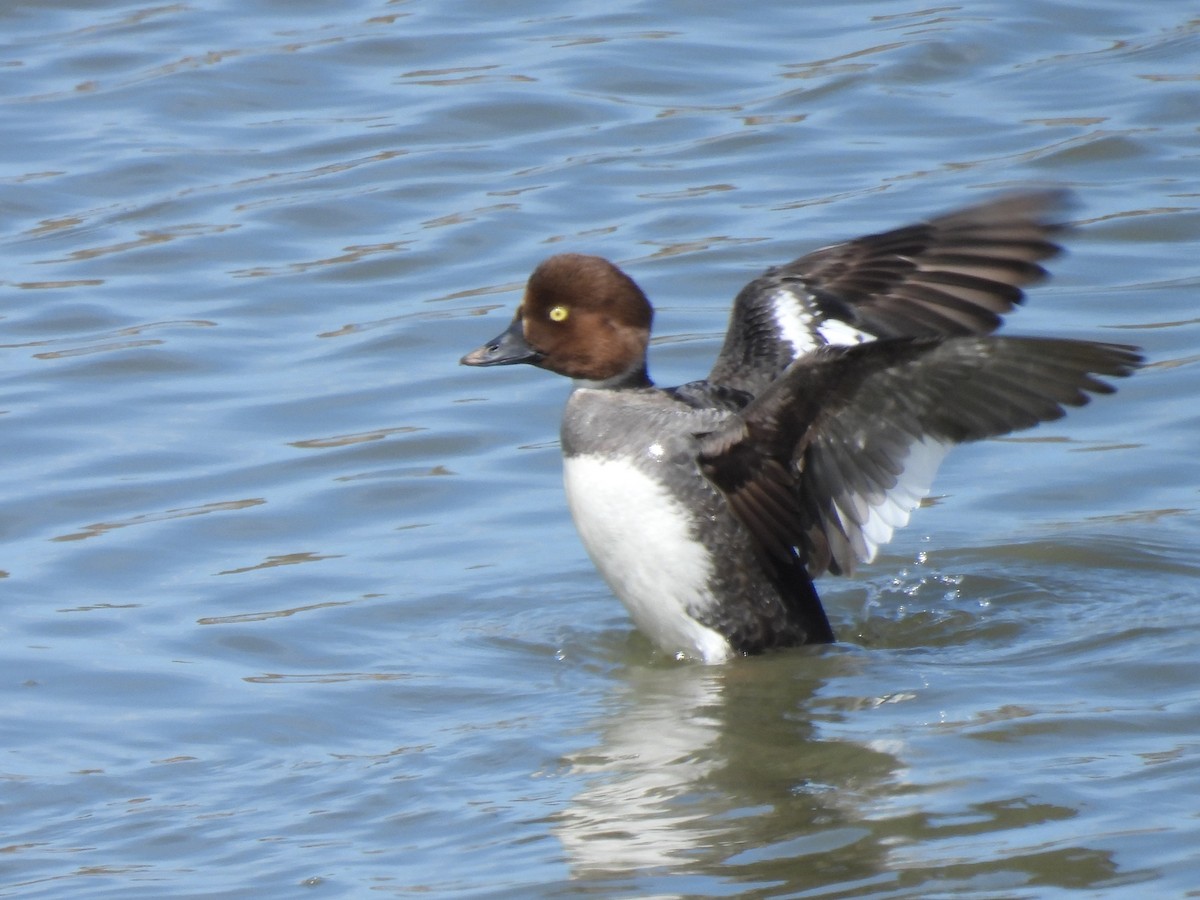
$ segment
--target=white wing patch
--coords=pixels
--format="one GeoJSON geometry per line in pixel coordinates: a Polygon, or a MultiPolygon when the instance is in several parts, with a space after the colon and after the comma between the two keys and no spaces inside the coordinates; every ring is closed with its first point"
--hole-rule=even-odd
{"type": "Polygon", "coordinates": [[[857,329],[842,320],[829,318],[822,321],[815,329],[826,344],[838,346],[851,346],[874,340],[875,336],[857,329]]]}
{"type": "Polygon", "coordinates": [[[811,299],[805,294],[781,286],[773,292],[770,299],[773,316],[781,338],[791,347],[794,360],[822,346],[850,346],[874,340],[875,335],[862,331],[843,321],[835,318],[818,318],[810,306],[811,299]]]}
{"type": "Polygon", "coordinates": [[[912,444],[896,485],[874,504],[859,495],[845,496],[835,500],[834,509],[846,533],[851,536],[856,553],[863,562],[872,562],[879,548],[891,540],[896,529],[903,527],[908,523],[911,513],[930,492],[935,475],[942,461],[953,445],[927,437],[912,444]],[[849,514],[851,506],[860,511],[857,517],[849,514]],[[863,512],[866,519],[861,527],[853,525],[856,520],[864,520],[863,512]],[[854,537],[856,532],[861,535],[861,547],[854,537]]]}
{"type": "Polygon", "coordinates": [[[787,288],[777,288],[770,297],[771,308],[780,336],[792,347],[792,358],[796,359],[810,352],[821,345],[814,327],[814,317],[808,306],[808,298],[787,288]]]}
{"type": "Polygon", "coordinates": [[[568,504],[585,550],[615,595],[624,603],[638,628],[661,648],[712,663],[728,660],[734,653],[725,637],[694,619],[687,610],[705,607],[716,602],[709,586],[713,570],[706,548],[692,537],[689,512],[660,482],[627,461],[587,455],[564,457],[564,483],[568,504]]]}

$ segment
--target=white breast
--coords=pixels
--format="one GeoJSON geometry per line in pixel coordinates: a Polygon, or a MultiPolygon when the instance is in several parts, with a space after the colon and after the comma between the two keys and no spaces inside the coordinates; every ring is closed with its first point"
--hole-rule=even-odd
{"type": "Polygon", "coordinates": [[[661,483],[629,462],[587,455],[564,458],[564,480],[568,504],[584,547],[613,592],[625,604],[638,627],[661,648],[712,662],[721,662],[733,654],[724,636],[694,620],[686,610],[704,607],[714,602],[708,584],[713,567],[702,545],[690,536],[688,511],[661,483]]]}

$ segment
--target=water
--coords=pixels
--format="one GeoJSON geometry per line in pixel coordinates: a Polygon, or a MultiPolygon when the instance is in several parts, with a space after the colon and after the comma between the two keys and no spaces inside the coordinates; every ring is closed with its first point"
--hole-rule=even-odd
{"type": "Polygon", "coordinates": [[[637,896],[943,897],[1182,896],[1197,889],[1200,698],[1196,693],[1197,575],[1197,141],[1200,23],[1184,4],[984,4],[932,8],[881,3],[727,5],[434,2],[103,4],[59,0],[0,8],[0,213],[4,228],[0,598],[3,604],[0,896],[29,897],[637,896]],[[555,433],[566,384],[540,371],[460,369],[456,358],[504,325],[532,264],[557,249],[600,252],[624,263],[659,306],[652,370],[666,384],[707,371],[734,291],[760,268],[831,240],[909,221],[1010,185],[1072,185],[1084,228],[1012,330],[1139,342],[1153,364],[1118,393],[1041,430],[959,451],[942,470],[934,503],[858,578],[820,583],[841,644],[712,667],[672,664],[638,637],[579,549],[562,501],[555,433]]]}

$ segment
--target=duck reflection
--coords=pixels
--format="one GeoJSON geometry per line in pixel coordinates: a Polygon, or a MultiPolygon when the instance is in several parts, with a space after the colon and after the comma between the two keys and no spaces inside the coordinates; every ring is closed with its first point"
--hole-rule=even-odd
{"type": "Polygon", "coordinates": [[[715,875],[745,885],[765,881],[808,885],[868,877],[882,870],[887,851],[862,822],[862,801],[890,789],[901,766],[893,754],[855,742],[822,739],[815,721],[841,715],[835,703],[822,702],[821,691],[829,678],[856,668],[859,651],[842,647],[784,653],[723,667],[691,665],[630,666],[611,712],[598,724],[599,744],[567,761],[588,785],[558,817],[555,829],[578,879],[652,879],[685,873],[715,875]],[[829,863],[831,849],[854,844],[854,854],[838,854],[839,861],[853,857],[857,872],[829,863]]]}
{"type": "Polygon", "coordinates": [[[1121,875],[1112,851],[1071,827],[1082,813],[1054,791],[1042,797],[1000,760],[980,755],[976,730],[995,711],[986,696],[964,721],[937,717],[939,689],[951,675],[936,655],[914,656],[912,647],[871,651],[846,643],[823,648],[802,648],[721,666],[630,663],[616,674],[620,685],[607,713],[596,723],[596,745],[566,760],[583,787],[552,825],[577,882],[608,896],[612,891],[654,897],[712,895],[714,880],[742,896],[927,896],[923,888],[969,887],[979,878],[1016,885],[1104,886],[1121,875]],[[891,686],[892,694],[872,695],[879,685],[891,686]]]}

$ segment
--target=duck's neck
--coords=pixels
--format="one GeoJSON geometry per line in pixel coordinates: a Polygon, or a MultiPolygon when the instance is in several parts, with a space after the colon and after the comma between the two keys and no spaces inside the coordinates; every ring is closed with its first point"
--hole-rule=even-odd
{"type": "Polygon", "coordinates": [[[653,383],[649,377],[645,364],[606,379],[593,380],[583,379],[574,379],[574,388],[606,389],[611,390],[652,387],[653,383]]]}

